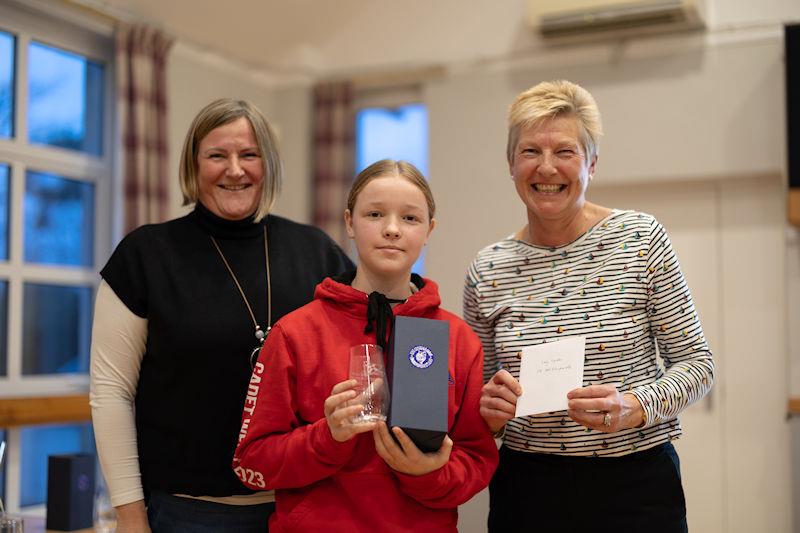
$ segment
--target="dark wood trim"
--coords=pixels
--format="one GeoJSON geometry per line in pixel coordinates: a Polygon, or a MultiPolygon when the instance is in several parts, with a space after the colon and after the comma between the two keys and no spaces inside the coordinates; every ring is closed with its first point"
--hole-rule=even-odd
{"type": "Polygon", "coordinates": [[[791,415],[800,415],[800,397],[790,397],[788,401],[788,413],[791,415]]]}
{"type": "Polygon", "coordinates": [[[788,219],[791,224],[800,228],[800,188],[790,188],[788,196],[788,219]]]}
{"type": "Polygon", "coordinates": [[[88,394],[77,395],[46,397],[12,398],[0,399],[0,428],[6,428],[39,424],[80,422],[91,421],[91,415],[88,394]]]}
{"type": "MultiPolygon", "coordinates": [[[[23,516],[22,517],[24,521],[24,528],[26,533],[59,533],[55,530],[45,530],[46,524],[45,518],[36,516],[23,516]]],[[[70,533],[91,533],[95,531],[94,528],[88,528],[74,531],[70,533]]]]}

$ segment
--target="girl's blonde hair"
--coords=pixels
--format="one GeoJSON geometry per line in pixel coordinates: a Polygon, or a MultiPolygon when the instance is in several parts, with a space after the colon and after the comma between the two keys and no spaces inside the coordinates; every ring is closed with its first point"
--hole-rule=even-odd
{"type": "Polygon", "coordinates": [[[351,187],[347,201],[347,209],[352,213],[358,196],[367,184],[374,179],[380,177],[388,175],[396,175],[406,179],[418,187],[422,192],[426,200],[429,216],[429,220],[432,220],[435,214],[435,204],[432,192],[423,174],[411,163],[401,160],[383,159],[371,164],[359,173],[356,177],[351,187]]]}

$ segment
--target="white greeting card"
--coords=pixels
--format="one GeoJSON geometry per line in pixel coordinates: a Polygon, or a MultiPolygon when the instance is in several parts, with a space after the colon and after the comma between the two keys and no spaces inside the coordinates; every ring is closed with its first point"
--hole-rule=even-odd
{"type": "Polygon", "coordinates": [[[516,417],[562,410],[567,409],[567,393],[571,390],[583,386],[583,371],[586,337],[571,337],[524,348],[522,354],[519,380],[524,392],[517,400],[516,417]]]}

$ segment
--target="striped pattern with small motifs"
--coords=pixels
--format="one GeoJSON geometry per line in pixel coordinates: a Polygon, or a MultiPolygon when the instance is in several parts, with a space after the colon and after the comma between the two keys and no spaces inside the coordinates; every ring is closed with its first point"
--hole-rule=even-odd
{"type": "Polygon", "coordinates": [[[545,249],[509,237],[480,251],[468,270],[464,294],[464,317],[482,340],[485,354],[484,382],[502,367],[518,378],[523,348],[572,336],[585,336],[584,386],[613,383],[621,391],[635,394],[646,411],[646,426],[607,434],[578,425],[562,411],[513,419],[507,424],[503,443],[514,450],[580,456],[619,456],[649,448],[678,437],[682,432],[676,415],[708,392],[713,382],[714,365],[690,293],[665,229],[652,216],[637,212],[616,210],[571,244],[545,249]]]}

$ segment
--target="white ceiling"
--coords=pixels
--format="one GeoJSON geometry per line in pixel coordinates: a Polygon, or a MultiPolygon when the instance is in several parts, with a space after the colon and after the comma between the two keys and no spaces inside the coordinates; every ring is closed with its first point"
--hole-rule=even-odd
{"type": "Polygon", "coordinates": [[[390,68],[479,62],[507,56],[530,45],[534,38],[533,31],[525,27],[523,16],[524,0],[90,0],[70,0],[122,20],[141,21],[160,27],[185,44],[231,58],[270,75],[293,74],[319,76],[390,68]]]}
{"type": "MultiPolygon", "coordinates": [[[[538,61],[553,56],[553,42],[544,43],[526,22],[526,6],[532,9],[554,0],[393,0],[16,0],[78,4],[117,20],[144,22],[160,28],[175,37],[179,43],[244,67],[273,79],[300,77],[313,78],[387,71],[398,72],[419,67],[484,68],[509,60],[532,58],[538,61]]],[[[783,20],[797,19],[797,0],[766,0],[760,3],[747,0],[704,0],[703,4],[712,4],[705,14],[707,28],[720,27],[723,33],[735,28],[776,27],[783,20]]],[[[558,0],[558,5],[568,6],[586,0],[558,0]]],[[[599,5],[616,3],[622,0],[591,0],[599,5]]]]}

